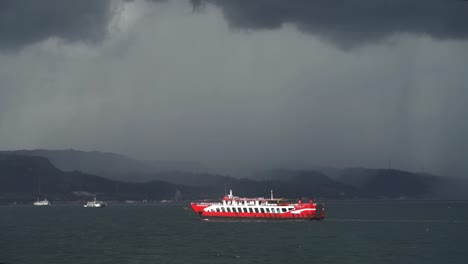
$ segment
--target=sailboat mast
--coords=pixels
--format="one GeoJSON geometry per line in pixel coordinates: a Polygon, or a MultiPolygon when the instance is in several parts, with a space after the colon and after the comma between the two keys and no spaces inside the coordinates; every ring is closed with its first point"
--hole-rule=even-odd
{"type": "Polygon", "coordinates": [[[40,196],[41,192],[41,183],[40,174],[38,174],[38,196],[40,196]]]}

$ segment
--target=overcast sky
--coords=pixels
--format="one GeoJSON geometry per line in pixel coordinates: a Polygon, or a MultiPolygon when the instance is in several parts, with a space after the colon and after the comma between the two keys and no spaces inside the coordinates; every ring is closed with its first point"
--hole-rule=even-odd
{"type": "Polygon", "coordinates": [[[393,1],[226,0],[106,1],[82,0],[0,0],[0,149],[68,148],[116,152],[143,159],[196,161],[220,170],[255,168],[309,168],[314,166],[394,168],[445,175],[467,176],[468,165],[468,2],[455,0],[393,1]]]}

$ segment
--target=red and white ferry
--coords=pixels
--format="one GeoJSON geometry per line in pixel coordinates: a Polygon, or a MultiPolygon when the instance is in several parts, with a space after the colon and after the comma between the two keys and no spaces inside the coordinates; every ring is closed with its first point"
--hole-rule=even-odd
{"type": "Polygon", "coordinates": [[[221,202],[217,202],[213,203],[209,202],[192,202],[191,205],[192,209],[202,218],[213,218],[217,217],[224,218],[240,218],[295,219],[324,219],[325,215],[324,208],[324,204],[319,204],[315,203],[311,200],[307,203],[303,203],[301,199],[296,203],[291,203],[287,202],[282,199],[273,199],[273,191],[271,191],[271,198],[265,198],[261,197],[255,198],[241,198],[233,195],[231,189],[228,195],[224,196],[221,202]]]}

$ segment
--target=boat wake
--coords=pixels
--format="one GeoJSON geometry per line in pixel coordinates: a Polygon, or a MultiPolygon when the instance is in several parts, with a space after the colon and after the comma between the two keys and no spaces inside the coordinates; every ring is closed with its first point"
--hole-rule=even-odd
{"type": "Polygon", "coordinates": [[[390,222],[401,223],[468,223],[468,220],[436,220],[414,219],[415,220],[407,219],[365,219],[349,218],[351,219],[345,218],[327,218],[326,222],[330,221],[335,222],[379,222],[386,223],[390,222]]]}

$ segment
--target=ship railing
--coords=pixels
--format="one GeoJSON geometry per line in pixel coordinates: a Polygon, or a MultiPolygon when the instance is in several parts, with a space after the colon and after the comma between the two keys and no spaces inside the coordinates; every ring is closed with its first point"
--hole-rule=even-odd
{"type": "Polygon", "coordinates": [[[216,202],[194,202],[198,205],[209,205],[207,206],[212,205],[222,205],[222,203],[216,202]]]}

